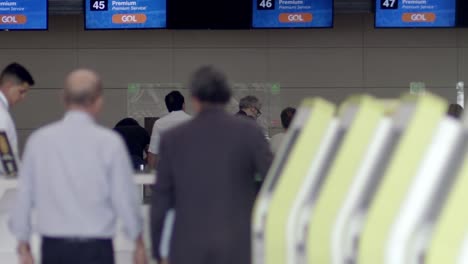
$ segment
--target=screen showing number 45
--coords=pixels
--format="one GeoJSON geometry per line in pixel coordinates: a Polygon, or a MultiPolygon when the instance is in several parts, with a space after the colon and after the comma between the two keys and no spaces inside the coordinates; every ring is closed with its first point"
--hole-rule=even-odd
{"type": "Polygon", "coordinates": [[[398,0],[381,0],[381,3],[380,8],[383,9],[398,9],[398,0]]]}
{"type": "Polygon", "coordinates": [[[91,2],[91,6],[90,4],[91,10],[92,11],[107,11],[108,9],[108,0],[90,0],[91,2]]]}

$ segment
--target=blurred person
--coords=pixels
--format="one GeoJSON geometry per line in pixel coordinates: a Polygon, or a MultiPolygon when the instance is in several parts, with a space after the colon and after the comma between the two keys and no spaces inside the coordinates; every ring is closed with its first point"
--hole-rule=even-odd
{"type": "Polygon", "coordinates": [[[172,264],[247,264],[251,262],[251,239],[251,214],[256,194],[254,179],[257,174],[262,178],[266,175],[272,160],[272,156],[267,142],[258,126],[253,122],[240,118],[236,118],[224,110],[232,94],[224,74],[211,67],[202,67],[193,74],[190,84],[190,90],[197,117],[163,135],[160,146],[160,163],[158,167],[158,179],[154,187],[151,208],[151,231],[153,256],[159,261],[161,257],[159,250],[165,213],[174,207],[176,214],[168,261],[172,264]]]}
{"type": "MultiPolygon", "coordinates": [[[[18,159],[18,144],[16,128],[9,111],[11,107],[15,106],[24,99],[31,86],[35,84],[32,76],[23,66],[17,63],[12,63],[3,70],[0,75],[0,130],[5,132],[14,154],[18,159]]],[[[0,174],[3,174],[3,168],[0,168],[0,174]]]]}
{"type": "Polygon", "coordinates": [[[257,120],[261,115],[261,111],[262,106],[257,97],[253,96],[247,96],[242,98],[239,102],[239,110],[236,114],[236,116],[245,117],[255,120],[257,120]]]}
{"type": "Polygon", "coordinates": [[[296,112],[296,108],[288,107],[283,110],[280,115],[281,119],[282,126],[284,130],[284,132],[279,133],[272,137],[270,141],[270,145],[273,153],[276,154],[278,151],[284,139],[286,132],[288,129],[293,119],[296,112]]]}
{"type": "Polygon", "coordinates": [[[124,118],[115,125],[114,130],[121,135],[125,142],[134,168],[135,170],[139,170],[141,165],[146,165],[144,154],[146,154],[150,141],[150,137],[148,133],[135,119],[131,118],[124,118]]]}
{"type": "Polygon", "coordinates": [[[447,112],[448,115],[457,119],[460,119],[462,116],[464,108],[458,104],[450,104],[449,108],[447,112]]]}
{"type": "Polygon", "coordinates": [[[168,130],[177,126],[191,119],[191,116],[185,112],[185,100],[182,94],[178,91],[171,91],[165,98],[165,103],[168,110],[169,114],[159,119],[155,122],[153,127],[149,149],[148,160],[148,164],[150,168],[156,168],[158,162],[159,148],[159,142],[162,134],[168,130]]]}
{"type": "Polygon", "coordinates": [[[122,220],[124,232],[128,239],[135,242],[134,263],[142,264],[146,262],[145,249],[142,237],[142,219],[140,206],[137,197],[137,190],[132,178],[133,173],[123,140],[114,132],[97,124],[96,119],[102,108],[103,103],[101,82],[96,73],[86,70],[75,70],[67,76],[63,96],[67,111],[63,119],[42,128],[32,134],[26,145],[23,162],[19,174],[17,201],[13,209],[9,224],[11,231],[19,241],[18,250],[20,264],[33,264],[29,242],[31,234],[31,216],[33,209],[35,214],[35,228],[42,239],[41,255],[43,264],[67,264],[114,263],[112,239],[115,231],[116,217],[122,220]]]}

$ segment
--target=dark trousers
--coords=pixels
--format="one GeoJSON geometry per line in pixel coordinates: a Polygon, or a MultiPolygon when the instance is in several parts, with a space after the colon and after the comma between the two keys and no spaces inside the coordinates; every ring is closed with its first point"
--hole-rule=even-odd
{"type": "Polygon", "coordinates": [[[41,251],[42,259],[42,264],[114,264],[114,256],[112,240],[110,239],[82,239],[60,238],[54,238],[42,237],[42,247],[41,251]]]}

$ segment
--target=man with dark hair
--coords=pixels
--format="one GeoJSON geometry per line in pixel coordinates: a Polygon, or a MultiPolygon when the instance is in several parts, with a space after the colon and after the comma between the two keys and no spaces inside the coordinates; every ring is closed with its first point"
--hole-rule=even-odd
{"type": "Polygon", "coordinates": [[[165,103],[167,108],[169,112],[185,110],[184,109],[185,100],[182,94],[178,91],[171,91],[165,98],[165,103]]]}
{"type": "MultiPolygon", "coordinates": [[[[24,99],[30,87],[34,85],[35,83],[30,73],[24,67],[17,63],[12,63],[3,70],[0,75],[0,131],[5,131],[8,139],[16,158],[18,158],[18,143],[15,125],[9,112],[10,108],[24,99]]],[[[0,174],[4,174],[4,169],[0,167],[0,174]]]]}
{"type": "Polygon", "coordinates": [[[447,115],[457,119],[460,119],[462,117],[463,111],[464,110],[462,106],[458,104],[451,104],[450,103],[449,108],[447,112],[447,115]]]}
{"type": "Polygon", "coordinates": [[[253,96],[246,96],[241,99],[239,103],[239,110],[236,114],[236,116],[247,117],[256,120],[261,115],[261,111],[260,111],[262,106],[257,97],[253,96]]]}
{"type": "Polygon", "coordinates": [[[272,137],[271,142],[270,140],[271,149],[275,155],[278,151],[284,139],[285,133],[288,129],[294,117],[296,111],[297,110],[291,107],[286,107],[281,113],[281,121],[284,131],[284,132],[278,134],[272,137]]]}
{"type": "Polygon", "coordinates": [[[148,165],[150,168],[154,168],[157,166],[159,150],[159,144],[160,138],[162,133],[187,121],[191,118],[185,111],[185,101],[183,95],[178,91],[172,91],[165,97],[165,101],[169,114],[157,120],[154,124],[152,132],[150,144],[148,152],[148,165]]]}
{"type": "Polygon", "coordinates": [[[31,135],[25,149],[23,163],[19,173],[17,201],[13,209],[9,224],[11,231],[19,241],[18,252],[21,264],[34,264],[29,244],[32,228],[32,211],[34,210],[35,228],[42,238],[41,256],[43,264],[88,264],[92,263],[111,264],[115,262],[112,242],[117,218],[122,220],[124,233],[129,240],[135,243],[134,264],[146,264],[145,248],[142,236],[143,223],[136,187],[132,179],[133,173],[123,140],[114,132],[97,124],[96,119],[102,109],[103,102],[101,81],[97,74],[88,70],[77,70],[69,74],[65,83],[64,100],[67,110],[64,119],[39,129],[31,135]]]}
{"type": "Polygon", "coordinates": [[[165,213],[173,207],[176,214],[169,258],[170,264],[248,264],[251,260],[250,220],[256,193],[254,179],[257,174],[261,179],[267,174],[272,158],[268,144],[261,130],[254,122],[232,116],[224,110],[232,94],[224,74],[211,67],[203,67],[194,73],[190,83],[190,90],[197,117],[163,135],[160,147],[160,163],[158,167],[158,178],[154,187],[151,208],[152,248],[154,257],[160,261],[161,256],[159,250],[165,213]]]}

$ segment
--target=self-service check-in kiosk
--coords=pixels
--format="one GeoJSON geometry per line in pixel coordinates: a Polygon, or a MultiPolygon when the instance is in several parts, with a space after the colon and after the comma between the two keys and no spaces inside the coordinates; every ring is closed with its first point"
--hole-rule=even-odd
{"type": "MultiPolygon", "coordinates": [[[[362,230],[354,240],[356,241],[357,259],[352,260],[353,263],[367,264],[386,263],[389,241],[394,238],[395,226],[402,214],[403,210],[409,210],[405,207],[408,200],[413,204],[411,192],[414,186],[420,184],[426,165],[433,161],[437,146],[432,143],[440,141],[444,133],[451,135],[456,135],[456,125],[450,122],[445,122],[444,118],[448,103],[437,97],[429,94],[416,97],[404,97],[398,110],[393,120],[394,133],[400,134],[400,138],[394,149],[388,164],[384,170],[383,176],[375,190],[368,190],[368,202],[362,206],[362,230]]],[[[436,179],[441,169],[435,164],[434,171],[430,172],[432,179],[436,179]]],[[[449,151],[449,146],[443,151],[449,151]]]]}
{"type": "Polygon", "coordinates": [[[337,217],[343,204],[346,200],[348,192],[359,176],[363,174],[367,175],[375,160],[375,156],[384,146],[390,130],[390,122],[385,116],[384,108],[383,104],[376,99],[371,97],[364,96],[349,99],[341,108],[341,126],[348,126],[347,133],[345,134],[332,165],[330,169],[326,174],[323,185],[315,203],[315,208],[308,213],[307,225],[308,224],[306,238],[307,260],[299,263],[332,263],[332,243],[333,233],[337,217]]]}
{"type": "Polygon", "coordinates": [[[288,130],[286,137],[275,159],[258,197],[253,216],[253,250],[252,255],[254,264],[269,263],[279,263],[284,264],[286,259],[286,230],[288,215],[297,195],[303,184],[311,163],[320,155],[321,145],[326,141],[333,123],[335,108],[333,104],[318,98],[305,100],[299,108],[293,122],[288,130]]]}

